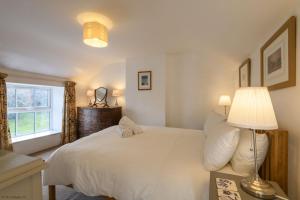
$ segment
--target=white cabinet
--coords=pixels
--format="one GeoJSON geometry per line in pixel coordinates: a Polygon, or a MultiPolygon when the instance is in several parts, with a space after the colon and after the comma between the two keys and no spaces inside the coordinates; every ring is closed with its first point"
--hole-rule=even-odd
{"type": "Polygon", "coordinates": [[[42,194],[41,171],[45,165],[42,159],[18,154],[6,151],[0,150],[0,200],[42,200],[42,194]]]}

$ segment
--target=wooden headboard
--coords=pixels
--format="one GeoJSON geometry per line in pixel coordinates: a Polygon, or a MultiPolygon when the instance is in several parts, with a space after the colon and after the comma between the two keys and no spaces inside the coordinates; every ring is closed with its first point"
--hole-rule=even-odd
{"type": "Polygon", "coordinates": [[[263,179],[268,180],[274,181],[278,183],[284,191],[286,194],[288,191],[288,132],[284,130],[272,130],[274,131],[269,131],[265,132],[267,135],[269,139],[269,150],[266,159],[260,169],[260,175],[263,179]]]}

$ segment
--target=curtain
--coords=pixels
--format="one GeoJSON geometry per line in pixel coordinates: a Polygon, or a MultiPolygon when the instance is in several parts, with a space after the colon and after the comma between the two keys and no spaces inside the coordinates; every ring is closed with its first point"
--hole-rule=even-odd
{"type": "Polygon", "coordinates": [[[5,79],[7,76],[7,74],[0,73],[0,149],[3,149],[12,151],[13,149],[12,147],[11,136],[8,124],[7,115],[7,92],[5,79]]]}
{"type": "Polygon", "coordinates": [[[62,144],[64,144],[72,142],[76,140],[77,138],[77,133],[76,128],[77,130],[76,121],[76,102],[75,87],[76,83],[71,81],[66,81],[65,83],[64,102],[64,114],[63,118],[62,137],[62,144]]]}

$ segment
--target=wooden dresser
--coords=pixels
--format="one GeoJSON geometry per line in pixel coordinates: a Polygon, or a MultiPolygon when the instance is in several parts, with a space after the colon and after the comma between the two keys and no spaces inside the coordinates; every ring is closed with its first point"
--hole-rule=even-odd
{"type": "Polygon", "coordinates": [[[77,107],[78,129],[78,138],[84,137],[101,130],[114,125],[117,125],[122,116],[122,108],[120,107],[99,108],[85,107],[77,107]]]}

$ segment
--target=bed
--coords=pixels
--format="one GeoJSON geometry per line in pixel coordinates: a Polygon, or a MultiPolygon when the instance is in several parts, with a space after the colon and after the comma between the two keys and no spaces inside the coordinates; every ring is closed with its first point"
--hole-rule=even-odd
{"type": "MultiPolygon", "coordinates": [[[[205,137],[203,131],[195,130],[182,129],[159,127],[143,127],[144,133],[128,138],[121,138],[119,134],[117,125],[104,130],[63,146],[53,153],[47,161],[47,168],[44,172],[43,177],[43,181],[44,185],[49,185],[49,200],[55,199],[55,185],[71,185],[75,190],[83,193],[88,196],[105,196],[119,200],[156,200],[161,199],[184,200],[208,200],[209,188],[209,176],[210,172],[205,169],[202,164],[202,150],[205,137]]],[[[227,165],[221,171],[228,173],[237,174],[227,165]]],[[[263,172],[268,175],[268,169],[263,172]]]]}

